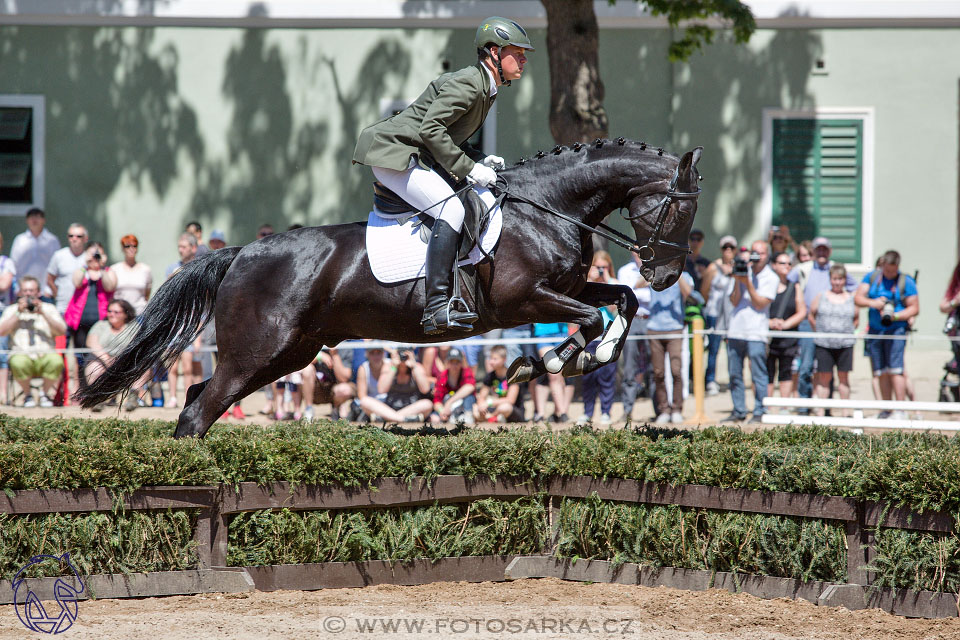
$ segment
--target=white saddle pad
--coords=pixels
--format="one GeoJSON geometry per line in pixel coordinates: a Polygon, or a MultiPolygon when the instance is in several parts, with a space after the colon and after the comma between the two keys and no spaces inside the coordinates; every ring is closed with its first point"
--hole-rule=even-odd
{"type": "MultiPolygon", "coordinates": [[[[417,219],[412,219],[401,225],[395,220],[383,217],[375,209],[369,214],[366,235],[366,246],[373,275],[381,283],[388,284],[425,277],[425,260],[427,244],[420,239],[420,226],[417,219]]],[[[485,232],[481,235],[480,244],[485,252],[490,253],[498,242],[502,229],[502,214],[499,206],[492,212],[490,222],[485,232]]],[[[459,265],[476,264],[485,257],[475,245],[466,260],[461,260],[459,265]]]]}

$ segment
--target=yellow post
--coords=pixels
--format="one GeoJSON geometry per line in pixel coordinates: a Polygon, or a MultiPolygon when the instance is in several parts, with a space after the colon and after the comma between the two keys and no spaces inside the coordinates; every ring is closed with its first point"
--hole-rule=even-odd
{"type": "Polygon", "coordinates": [[[696,316],[692,321],[692,329],[694,333],[692,341],[692,370],[696,413],[691,422],[698,424],[704,424],[707,420],[704,409],[705,395],[704,341],[704,335],[698,332],[704,331],[704,319],[696,316]]]}

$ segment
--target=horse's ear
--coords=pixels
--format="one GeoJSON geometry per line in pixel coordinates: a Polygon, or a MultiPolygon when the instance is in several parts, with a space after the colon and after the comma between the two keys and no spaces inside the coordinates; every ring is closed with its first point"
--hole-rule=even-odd
{"type": "Polygon", "coordinates": [[[695,171],[698,163],[702,156],[703,147],[698,147],[685,153],[681,158],[678,169],[678,173],[682,174],[692,169],[695,171]]]}

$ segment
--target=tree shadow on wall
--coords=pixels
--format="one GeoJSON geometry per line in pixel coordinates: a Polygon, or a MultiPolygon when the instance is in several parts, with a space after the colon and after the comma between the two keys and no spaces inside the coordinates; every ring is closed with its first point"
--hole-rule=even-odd
{"type": "MultiPolygon", "coordinates": [[[[126,175],[141,190],[151,187],[163,198],[178,173],[177,164],[184,154],[198,164],[204,155],[204,144],[198,132],[196,112],[179,97],[176,51],[169,45],[154,51],[155,32],[151,29],[127,29],[66,27],[34,28],[7,27],[0,29],[0,77],[4,78],[5,93],[38,93],[46,96],[46,204],[48,227],[61,237],[70,221],[84,220],[92,238],[106,239],[106,201],[126,175]]],[[[12,235],[22,230],[22,219],[6,222],[4,231],[12,235]]]]}
{"type": "Polygon", "coordinates": [[[218,212],[229,217],[230,241],[239,243],[254,237],[256,228],[262,223],[271,223],[278,230],[285,229],[291,221],[292,213],[308,211],[317,189],[310,171],[312,162],[326,144],[329,127],[324,123],[309,122],[295,126],[291,101],[287,86],[287,73],[280,49],[266,42],[269,31],[258,29],[246,30],[240,44],[227,58],[222,91],[227,102],[233,105],[231,121],[227,134],[227,158],[222,161],[209,161],[199,167],[196,190],[190,208],[198,217],[212,216],[218,212]]]}

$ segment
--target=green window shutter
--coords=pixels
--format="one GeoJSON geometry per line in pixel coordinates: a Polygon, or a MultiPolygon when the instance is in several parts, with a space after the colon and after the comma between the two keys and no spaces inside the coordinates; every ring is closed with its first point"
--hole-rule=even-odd
{"type": "Polygon", "coordinates": [[[822,235],[830,239],[833,246],[833,260],[850,263],[861,263],[863,132],[863,121],[852,119],[829,119],[786,118],[773,120],[773,224],[787,224],[793,237],[799,241],[822,235]]]}

